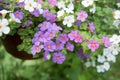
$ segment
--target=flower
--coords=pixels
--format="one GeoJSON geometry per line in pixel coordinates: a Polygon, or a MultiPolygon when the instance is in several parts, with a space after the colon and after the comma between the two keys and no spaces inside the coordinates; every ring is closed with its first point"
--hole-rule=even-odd
{"type": "Polygon", "coordinates": [[[75,37],[74,41],[77,43],[81,43],[83,38],[80,34],[77,34],[75,37]]]}
{"type": "Polygon", "coordinates": [[[69,8],[65,8],[66,13],[69,13],[67,14],[72,13],[73,13],[74,7],[74,6],[71,2],[67,7],[69,8]]]}
{"type": "Polygon", "coordinates": [[[110,38],[110,41],[114,44],[118,44],[120,41],[120,36],[119,36],[115,34],[110,38]]]}
{"type": "Polygon", "coordinates": [[[66,58],[64,54],[60,52],[56,53],[54,53],[53,56],[52,60],[54,63],[61,64],[64,62],[65,58],[66,58]]]}
{"type": "Polygon", "coordinates": [[[29,12],[36,17],[39,17],[40,13],[38,9],[33,10],[35,11],[29,12]]]}
{"type": "Polygon", "coordinates": [[[34,11],[35,7],[36,9],[37,4],[38,3],[34,2],[34,0],[25,0],[24,3],[25,4],[24,9],[29,11],[30,12],[34,11]]]}
{"type": "Polygon", "coordinates": [[[45,51],[44,54],[44,60],[49,60],[51,56],[48,51],[45,51]]]}
{"type": "Polygon", "coordinates": [[[57,6],[57,0],[48,0],[49,4],[52,6],[57,6]]]}
{"type": "Polygon", "coordinates": [[[44,50],[46,51],[53,52],[56,48],[55,43],[52,41],[47,41],[49,42],[45,42],[44,45],[44,50]]]}
{"type": "Polygon", "coordinates": [[[102,55],[98,55],[97,61],[101,63],[105,62],[106,60],[104,55],[100,56],[102,55]]]}
{"type": "Polygon", "coordinates": [[[63,1],[59,1],[57,4],[57,6],[59,9],[63,8],[64,10],[65,6],[65,2],[63,1]]]}
{"type": "Polygon", "coordinates": [[[94,14],[96,10],[96,6],[94,4],[92,9],[91,7],[89,11],[94,14]]]}
{"type": "Polygon", "coordinates": [[[97,70],[98,73],[103,72],[105,72],[104,66],[102,65],[98,65],[96,66],[97,70]]]}
{"type": "Polygon", "coordinates": [[[0,10],[0,14],[1,13],[3,18],[5,18],[6,14],[11,12],[12,11],[8,11],[4,9],[2,10],[0,10]]]}
{"type": "Polygon", "coordinates": [[[119,51],[120,53],[120,48],[118,44],[113,44],[108,48],[111,49],[112,54],[114,55],[118,55],[119,51]]]}
{"type": "Polygon", "coordinates": [[[10,28],[8,26],[8,20],[3,18],[4,19],[0,19],[0,36],[2,36],[2,33],[7,34],[10,32],[10,28]]]}
{"type": "Polygon", "coordinates": [[[72,26],[72,22],[73,24],[75,20],[74,21],[74,16],[72,15],[68,16],[67,15],[64,19],[63,24],[66,25],[68,26],[66,27],[71,27],[72,26]]]}
{"type": "Polygon", "coordinates": [[[104,62],[103,66],[106,71],[108,71],[110,68],[110,64],[108,62],[104,62]]]}
{"type": "Polygon", "coordinates": [[[76,26],[80,27],[81,25],[81,21],[79,20],[78,19],[75,23],[76,26]]]}
{"type": "Polygon", "coordinates": [[[63,11],[65,10],[61,10],[57,12],[57,17],[59,18],[63,16],[65,12],[63,11]]]}
{"type": "Polygon", "coordinates": [[[20,20],[24,19],[23,18],[23,12],[21,11],[16,11],[13,13],[15,17],[16,18],[20,20]]]}
{"type": "Polygon", "coordinates": [[[91,23],[88,23],[89,30],[92,32],[94,32],[95,28],[95,27],[93,23],[94,22],[89,22],[91,23]]]}
{"type": "Polygon", "coordinates": [[[68,35],[68,36],[70,40],[74,40],[76,37],[78,33],[78,31],[76,30],[72,30],[68,35]]]}
{"type": "Polygon", "coordinates": [[[93,53],[96,49],[100,48],[99,47],[99,45],[98,41],[94,40],[90,40],[90,42],[88,46],[89,50],[90,48],[93,53]]]}
{"type": "Polygon", "coordinates": [[[50,26],[52,26],[50,22],[45,22],[47,21],[41,23],[37,26],[41,28],[39,29],[42,31],[44,31],[50,28],[50,26]]]}
{"type": "Polygon", "coordinates": [[[32,46],[31,51],[32,55],[35,55],[36,53],[40,53],[42,48],[44,47],[38,43],[36,43],[36,44],[32,46]]]}
{"type": "Polygon", "coordinates": [[[73,51],[74,49],[74,45],[69,42],[66,44],[66,49],[69,51],[73,51]]]}
{"type": "Polygon", "coordinates": [[[80,3],[85,7],[87,7],[92,5],[94,1],[95,0],[84,0],[80,3]]]}
{"type": "Polygon", "coordinates": [[[64,44],[69,40],[67,34],[60,34],[62,35],[58,36],[57,40],[64,44]]]}
{"type": "Polygon", "coordinates": [[[111,43],[109,38],[108,37],[104,37],[103,35],[102,39],[102,43],[103,42],[105,47],[107,47],[111,46],[111,43]]]}
{"type": "Polygon", "coordinates": [[[55,40],[57,41],[55,43],[57,52],[58,50],[62,50],[64,48],[64,44],[59,41],[55,40]]]}
{"type": "Polygon", "coordinates": [[[10,13],[9,15],[11,19],[12,20],[18,23],[22,23],[21,22],[18,18],[15,17],[14,13],[10,13]]]}
{"type": "Polygon", "coordinates": [[[115,19],[120,19],[120,10],[115,10],[113,13],[114,20],[115,19]]]}
{"type": "Polygon", "coordinates": [[[77,18],[77,20],[81,20],[79,21],[84,22],[88,16],[89,15],[85,12],[87,11],[83,11],[83,10],[79,12],[77,18]]]}

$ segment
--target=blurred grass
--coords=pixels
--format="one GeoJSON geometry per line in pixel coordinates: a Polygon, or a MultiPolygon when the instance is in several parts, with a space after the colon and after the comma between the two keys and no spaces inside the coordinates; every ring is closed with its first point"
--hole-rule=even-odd
{"type": "Polygon", "coordinates": [[[104,73],[98,73],[97,74],[96,69],[86,69],[86,72],[82,71],[81,67],[80,66],[81,63],[77,60],[81,60],[78,58],[76,58],[70,63],[75,62],[77,63],[73,63],[71,67],[67,62],[61,65],[54,64],[53,62],[49,61],[45,61],[42,59],[34,60],[30,60],[26,61],[15,58],[6,52],[3,46],[0,46],[0,80],[120,80],[120,68],[119,70],[120,64],[120,55],[118,55],[116,63],[111,63],[111,67],[109,71],[104,73]]]}

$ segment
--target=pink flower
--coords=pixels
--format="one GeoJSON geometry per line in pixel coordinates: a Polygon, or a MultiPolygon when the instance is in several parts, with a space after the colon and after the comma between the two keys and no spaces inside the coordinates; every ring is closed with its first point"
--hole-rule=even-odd
{"type": "Polygon", "coordinates": [[[42,0],[38,0],[36,1],[40,4],[42,4],[42,0]]]}
{"type": "Polygon", "coordinates": [[[68,38],[69,36],[70,40],[74,40],[76,35],[78,34],[78,31],[76,30],[72,30],[68,35],[68,38]]]}
{"type": "Polygon", "coordinates": [[[103,43],[105,47],[107,47],[111,46],[111,43],[109,38],[107,37],[102,37],[102,43],[103,43]]]}
{"type": "Polygon", "coordinates": [[[94,24],[92,23],[94,22],[90,22],[89,24],[88,22],[88,27],[91,32],[94,32],[95,28],[94,24]]]}
{"type": "Polygon", "coordinates": [[[52,6],[56,6],[57,4],[57,0],[48,0],[49,4],[52,6]]]}
{"type": "Polygon", "coordinates": [[[74,41],[77,43],[81,43],[83,38],[80,34],[77,34],[75,37],[74,41]]]}
{"type": "Polygon", "coordinates": [[[85,21],[88,16],[88,15],[85,11],[81,11],[78,13],[77,20],[79,20],[83,22],[85,21]]]}
{"type": "Polygon", "coordinates": [[[88,46],[89,50],[90,48],[93,53],[95,50],[99,48],[99,44],[98,41],[94,40],[91,40],[88,46]]]}

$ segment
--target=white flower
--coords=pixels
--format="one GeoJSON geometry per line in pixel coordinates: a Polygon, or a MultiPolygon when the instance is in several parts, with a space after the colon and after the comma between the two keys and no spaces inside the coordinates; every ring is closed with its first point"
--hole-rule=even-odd
{"type": "Polygon", "coordinates": [[[106,71],[108,71],[110,68],[110,64],[108,62],[104,62],[103,66],[106,71]]]}
{"type": "Polygon", "coordinates": [[[65,2],[63,1],[61,1],[57,3],[57,5],[59,9],[63,8],[64,10],[65,6],[65,2]]]}
{"type": "Polygon", "coordinates": [[[113,25],[118,28],[118,27],[120,24],[120,20],[114,20],[113,25]]]}
{"type": "Polygon", "coordinates": [[[91,66],[91,62],[89,61],[88,60],[85,64],[86,67],[90,67],[91,66]]]}
{"type": "Polygon", "coordinates": [[[38,9],[41,15],[43,12],[42,5],[38,3],[37,4],[36,9],[38,9]]]}
{"type": "Polygon", "coordinates": [[[0,36],[2,36],[2,33],[7,34],[10,32],[10,28],[8,26],[8,20],[6,19],[0,19],[0,36]]]}
{"type": "Polygon", "coordinates": [[[57,16],[58,18],[64,15],[64,10],[61,10],[57,12],[57,16]]]}
{"type": "Polygon", "coordinates": [[[112,54],[108,54],[107,56],[106,54],[107,60],[108,61],[116,62],[116,56],[115,56],[112,54]]]}
{"type": "Polygon", "coordinates": [[[13,13],[11,13],[9,14],[11,22],[12,20],[18,23],[22,23],[21,22],[18,18],[15,17],[13,13]]]}
{"type": "Polygon", "coordinates": [[[94,68],[96,65],[94,60],[93,59],[91,63],[94,68]]]}
{"type": "Polygon", "coordinates": [[[85,7],[87,7],[92,5],[94,1],[95,0],[84,0],[80,3],[85,7]]]}
{"type": "Polygon", "coordinates": [[[117,3],[118,8],[120,8],[120,3],[117,3]]]}
{"type": "Polygon", "coordinates": [[[101,63],[105,62],[106,60],[104,55],[100,56],[102,55],[98,55],[97,61],[101,63]]]}
{"type": "Polygon", "coordinates": [[[90,9],[90,12],[94,14],[96,10],[95,4],[94,6],[93,4],[93,8],[90,9]]]}
{"type": "Polygon", "coordinates": [[[118,55],[118,54],[120,50],[120,48],[118,44],[112,44],[112,46],[110,46],[110,48],[112,52],[113,55],[118,55]]]}
{"type": "Polygon", "coordinates": [[[26,11],[27,10],[30,12],[35,11],[33,10],[37,7],[37,3],[35,2],[33,1],[35,0],[26,0],[24,1],[25,5],[24,7],[26,11]]]}
{"type": "Polygon", "coordinates": [[[66,27],[71,27],[75,20],[74,21],[74,16],[72,15],[68,16],[67,15],[64,19],[63,24],[66,25],[68,26],[66,27]]]}
{"type": "Polygon", "coordinates": [[[75,6],[71,3],[66,7],[68,8],[65,8],[66,13],[73,13],[74,7],[75,6]]]}
{"type": "Polygon", "coordinates": [[[115,19],[120,19],[120,10],[115,10],[113,13],[114,20],[115,19]]]}
{"type": "Polygon", "coordinates": [[[105,72],[104,66],[102,65],[98,65],[96,66],[97,70],[98,73],[103,72],[105,72]]]}
{"type": "Polygon", "coordinates": [[[106,48],[104,49],[103,50],[103,55],[106,56],[107,56],[109,53],[110,55],[112,50],[110,48],[106,48]]]}
{"type": "Polygon", "coordinates": [[[3,10],[0,11],[0,14],[1,12],[3,19],[6,15],[6,14],[11,12],[12,11],[8,11],[3,9],[3,10]]]}
{"type": "Polygon", "coordinates": [[[110,38],[110,41],[114,44],[118,44],[120,41],[120,36],[119,36],[115,34],[110,38]]]}

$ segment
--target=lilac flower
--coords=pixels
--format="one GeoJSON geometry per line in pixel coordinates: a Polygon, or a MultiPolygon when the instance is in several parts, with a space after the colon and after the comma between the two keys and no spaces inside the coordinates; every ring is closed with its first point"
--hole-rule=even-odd
{"type": "Polygon", "coordinates": [[[42,4],[42,0],[38,0],[36,1],[40,4],[42,4]]]}
{"type": "Polygon", "coordinates": [[[66,57],[63,53],[59,52],[60,53],[54,53],[53,56],[52,60],[54,63],[61,64],[63,63],[66,57]]]}
{"type": "Polygon", "coordinates": [[[36,53],[40,53],[42,48],[44,47],[41,45],[36,45],[38,44],[34,45],[33,45],[31,49],[31,52],[34,56],[36,53]]]}
{"type": "Polygon", "coordinates": [[[44,22],[39,24],[38,27],[40,27],[40,30],[43,31],[47,30],[50,26],[51,26],[53,25],[49,22],[45,22],[47,21],[44,22]]]}
{"type": "Polygon", "coordinates": [[[59,30],[63,30],[62,29],[61,27],[56,25],[56,23],[53,23],[52,26],[48,26],[51,27],[47,30],[49,31],[53,31],[58,32],[59,30]]]}
{"type": "Polygon", "coordinates": [[[75,26],[76,24],[79,28],[81,26],[81,22],[82,21],[78,20],[75,22],[75,26]]]}
{"type": "Polygon", "coordinates": [[[55,37],[55,33],[56,35],[55,31],[46,31],[45,35],[47,38],[49,40],[55,37]]]}
{"type": "Polygon", "coordinates": [[[89,30],[92,32],[94,32],[95,28],[95,27],[93,23],[94,22],[89,22],[91,23],[88,23],[89,30]]]}
{"type": "Polygon", "coordinates": [[[68,42],[66,45],[66,49],[70,51],[73,51],[74,49],[74,45],[68,42]]]}
{"type": "Polygon", "coordinates": [[[57,0],[48,0],[49,4],[52,6],[56,6],[57,4],[57,0]]]}
{"type": "Polygon", "coordinates": [[[50,55],[48,51],[45,51],[44,54],[44,60],[48,60],[49,59],[49,55],[50,55]]]}
{"type": "Polygon", "coordinates": [[[58,41],[55,42],[56,48],[56,50],[62,50],[64,48],[64,44],[58,41]]]}
{"type": "Polygon", "coordinates": [[[103,35],[102,39],[102,43],[103,43],[105,47],[107,47],[111,46],[111,43],[109,38],[108,37],[104,37],[103,35]]]}
{"type": "Polygon", "coordinates": [[[43,17],[47,19],[48,20],[52,19],[51,18],[52,13],[49,13],[51,12],[47,9],[43,11],[43,17]]]}
{"type": "Polygon", "coordinates": [[[24,2],[20,2],[14,7],[18,8],[19,7],[23,7],[24,6],[24,2]]]}
{"type": "Polygon", "coordinates": [[[77,34],[75,37],[74,41],[77,43],[81,43],[83,38],[80,34],[77,34]]]}
{"type": "Polygon", "coordinates": [[[51,14],[50,18],[51,16],[50,21],[52,23],[56,21],[56,15],[55,14],[51,14]]]}
{"type": "Polygon", "coordinates": [[[34,23],[30,20],[27,20],[27,24],[24,25],[29,26],[34,23]]]}
{"type": "Polygon", "coordinates": [[[56,48],[55,43],[51,41],[46,42],[44,43],[44,47],[45,51],[53,52],[56,48]]]}
{"type": "Polygon", "coordinates": [[[14,14],[14,16],[20,20],[24,19],[23,18],[23,12],[21,11],[15,11],[14,14]]]}
{"type": "Polygon", "coordinates": [[[77,53],[78,53],[79,57],[82,59],[86,59],[90,58],[91,55],[89,54],[85,54],[83,51],[83,49],[79,49],[77,53]]]}
{"type": "Polygon", "coordinates": [[[88,16],[89,15],[85,12],[87,11],[81,11],[78,13],[77,20],[79,20],[83,22],[85,21],[88,16]]]}
{"type": "Polygon", "coordinates": [[[29,12],[36,17],[39,17],[40,15],[40,13],[38,9],[36,9],[32,12],[29,12]]]}
{"type": "Polygon", "coordinates": [[[56,39],[59,41],[63,43],[64,44],[69,40],[67,34],[62,34],[56,39]]]}
{"type": "Polygon", "coordinates": [[[3,2],[3,0],[0,0],[0,2],[3,2]]]}
{"type": "Polygon", "coordinates": [[[78,33],[78,31],[76,30],[72,30],[68,35],[68,38],[69,36],[70,40],[74,40],[76,36],[78,33]]]}
{"type": "Polygon", "coordinates": [[[98,41],[94,40],[91,40],[88,46],[89,50],[90,48],[93,53],[95,50],[99,48],[99,44],[98,41]]]}

